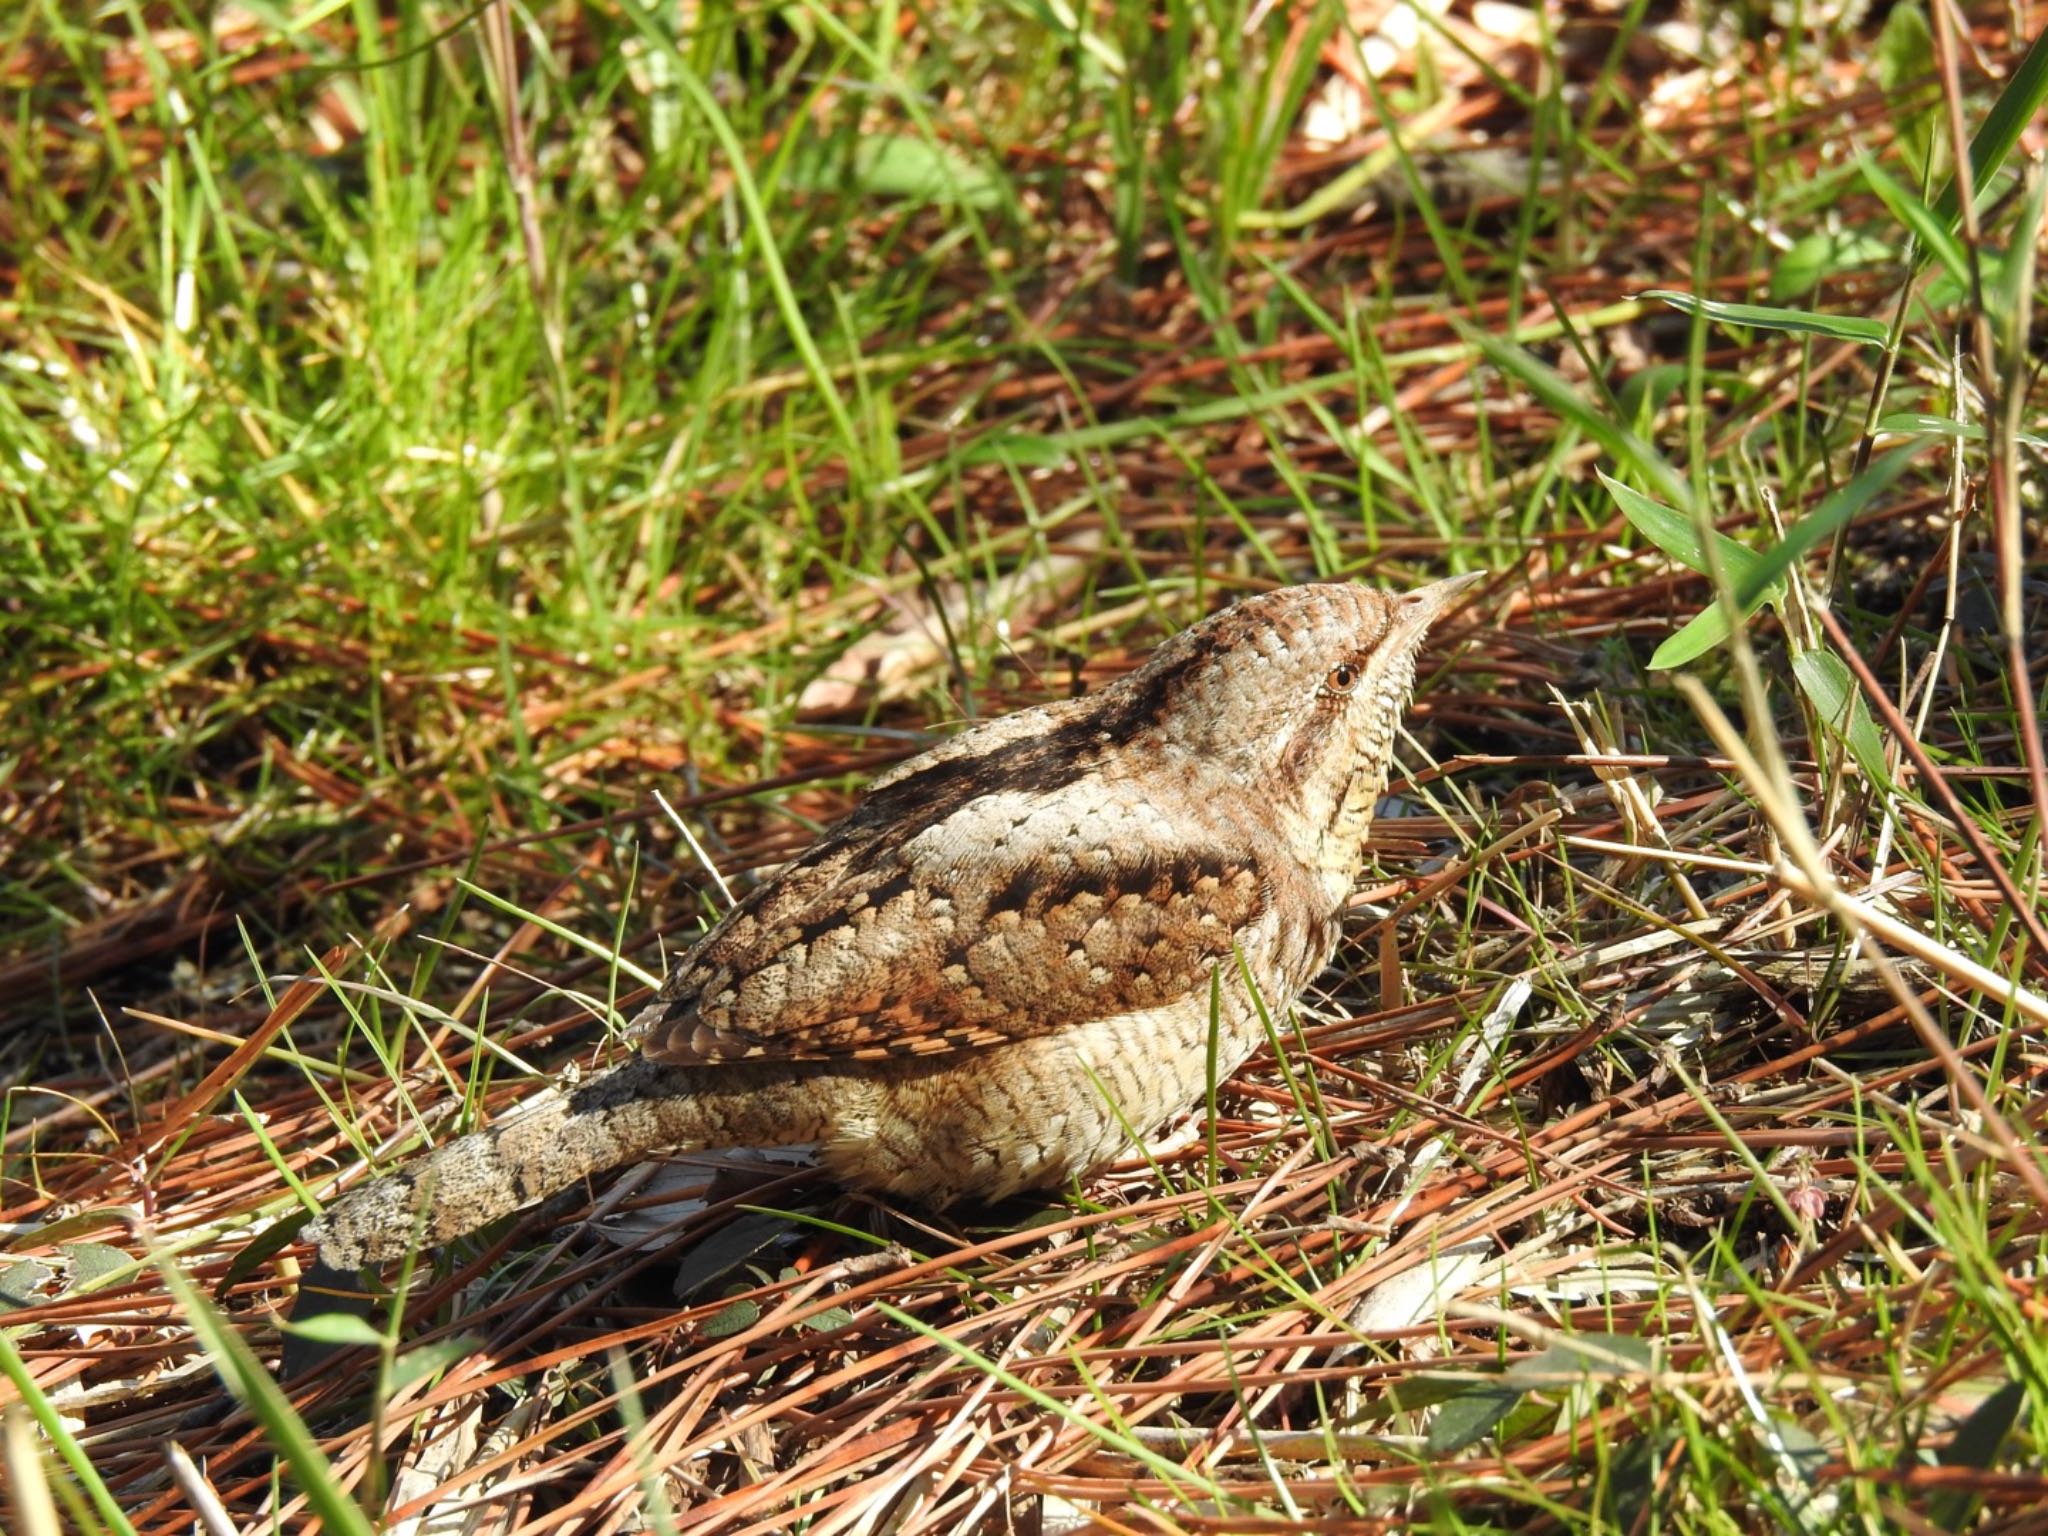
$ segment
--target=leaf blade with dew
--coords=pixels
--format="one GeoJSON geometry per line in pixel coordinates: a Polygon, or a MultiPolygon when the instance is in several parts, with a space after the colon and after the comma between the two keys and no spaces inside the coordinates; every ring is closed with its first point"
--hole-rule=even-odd
{"type": "Polygon", "coordinates": [[[1780,586],[1791,566],[1862,511],[1872,499],[1889,487],[1928,446],[1925,442],[1912,442],[1892,450],[1867,466],[1861,474],[1828,495],[1812,512],[1793,525],[1779,543],[1754,558],[1755,562],[1746,574],[1730,573],[1739,605],[1762,600],[1772,586],[1780,586]]]}
{"type": "Polygon", "coordinates": [[[1884,323],[1862,316],[1841,315],[1703,299],[1698,296],[1673,290],[1652,289],[1636,295],[1639,299],[1656,299],[1682,311],[1725,324],[1798,334],[1815,334],[1833,339],[1880,347],[1887,345],[1890,335],[1884,323]]]}

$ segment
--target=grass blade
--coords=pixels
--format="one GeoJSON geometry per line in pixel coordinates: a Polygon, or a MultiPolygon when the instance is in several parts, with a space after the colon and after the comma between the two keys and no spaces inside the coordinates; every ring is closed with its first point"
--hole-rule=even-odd
{"type": "Polygon", "coordinates": [[[1690,484],[1650,445],[1594,407],[1561,376],[1518,345],[1493,336],[1453,317],[1455,329],[1497,368],[1524,385],[1549,409],[1609,451],[1613,457],[1631,466],[1668,501],[1689,510],[1694,500],[1690,484]]]}
{"type": "Polygon", "coordinates": [[[127,1536],[134,1536],[134,1530],[88,1456],[47,1396],[39,1388],[5,1330],[0,1330],[0,1375],[10,1383],[61,1460],[79,1482],[108,1528],[127,1536]]]}
{"type": "Polygon", "coordinates": [[[1764,330],[1821,335],[1828,338],[1881,347],[1888,342],[1888,330],[1882,322],[1869,318],[1709,300],[1673,290],[1647,290],[1637,297],[1660,300],[1680,310],[1726,324],[1764,330]]]}
{"type": "MultiPolygon", "coordinates": [[[[1925,435],[1968,441],[1984,441],[1988,435],[1982,426],[1931,413],[1904,412],[1890,414],[1880,419],[1873,428],[1874,433],[1904,436],[1925,435]]],[[[2048,449],[2048,437],[2023,433],[2014,435],[2013,440],[2032,447],[2048,449]]]]}
{"type": "Polygon", "coordinates": [[[1857,165],[1866,182],[1898,220],[1911,230],[1922,252],[1939,260],[1951,277],[1965,286],[1971,281],[1969,259],[1950,222],[1944,220],[1917,195],[1890,175],[1867,153],[1858,151],[1857,165]]]}
{"type": "Polygon", "coordinates": [[[1717,600],[1704,609],[1683,627],[1660,644],[1649,663],[1651,670],[1667,670],[1686,664],[1724,643],[1731,633],[1726,614],[1717,600]]]}
{"type": "Polygon", "coordinates": [[[1871,500],[1888,487],[1928,445],[1920,441],[1892,450],[1869,465],[1860,475],[1825,498],[1815,510],[1790,528],[1782,541],[1757,558],[1745,575],[1729,569],[1739,603],[1745,605],[1763,598],[1772,585],[1779,583],[1792,565],[1862,511],[1871,500]]]}
{"type": "MultiPolygon", "coordinates": [[[[1972,140],[1969,154],[1974,195],[1980,202],[1986,197],[1987,183],[2016,145],[2027,125],[2037,120],[2048,102],[2048,29],[2036,37],[1972,140]]],[[[1952,178],[1934,205],[1934,215],[1953,227],[1959,219],[1960,209],[1957,182],[1952,178]]]]}
{"type": "Polygon", "coordinates": [[[326,1530],[341,1536],[372,1536],[372,1523],[339,1485],[316,1439],[274,1380],[241,1337],[168,1257],[160,1266],[167,1285],[178,1298],[186,1318],[228,1391],[247,1408],[263,1427],[326,1530]]]}

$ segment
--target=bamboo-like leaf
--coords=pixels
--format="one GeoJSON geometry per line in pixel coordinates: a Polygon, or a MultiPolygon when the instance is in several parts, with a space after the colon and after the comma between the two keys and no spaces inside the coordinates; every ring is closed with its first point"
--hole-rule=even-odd
{"type": "MultiPolygon", "coordinates": [[[[1657,547],[1697,573],[1709,574],[1711,569],[1695,522],[1677,511],[1607,476],[1603,471],[1596,473],[1626,519],[1657,547]]],[[[1663,670],[1686,664],[1726,641],[1731,631],[1721,604],[1715,601],[1660,645],[1649,663],[1652,670],[1663,670]]],[[[1736,588],[1742,588],[1760,564],[1760,555],[1717,531],[1711,533],[1722,571],[1736,588]]],[[[1763,605],[1782,597],[1782,584],[1772,583],[1744,606],[1745,619],[1763,605]]]]}
{"type": "MultiPolygon", "coordinates": [[[[1699,537],[1697,526],[1691,518],[1613,479],[1602,471],[1595,472],[1626,519],[1656,546],[1697,573],[1709,575],[1711,569],[1699,537]]],[[[1760,555],[1725,535],[1713,532],[1714,545],[1723,570],[1739,585],[1758,564],[1760,555]]]]}
{"type": "Polygon", "coordinates": [[[1884,323],[1870,318],[1701,299],[1691,294],[1668,290],[1649,290],[1637,296],[1644,299],[1658,299],[1678,309],[1730,325],[1783,332],[1817,334],[1834,339],[1884,347],[1890,336],[1884,323]]]}
{"type": "Polygon", "coordinates": [[[1666,670],[1686,664],[1720,645],[1729,638],[1730,630],[1724,610],[1716,601],[1704,609],[1683,627],[1660,644],[1649,664],[1651,670],[1666,670]]]}

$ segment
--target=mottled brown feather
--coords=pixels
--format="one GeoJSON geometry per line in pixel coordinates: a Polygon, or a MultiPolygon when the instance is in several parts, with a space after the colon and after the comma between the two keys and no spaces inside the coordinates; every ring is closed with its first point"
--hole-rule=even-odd
{"type": "MultiPolygon", "coordinates": [[[[990,812],[1005,780],[1001,758],[984,762],[992,787],[929,816],[879,849],[864,823],[852,823],[726,918],[693,951],[634,1024],[649,1059],[677,1065],[746,1060],[818,1061],[902,1053],[933,1056],[984,1048],[1167,1002],[1207,988],[1211,971],[1267,906],[1269,881],[1254,837],[1235,850],[1206,841],[1199,849],[1150,843],[1124,852],[1074,845],[1071,806],[1063,802],[1013,821],[990,812]],[[992,820],[1004,822],[997,848],[976,841],[992,820]]],[[[1088,812],[1095,823],[1129,820],[1128,787],[1096,798],[1088,812]]]]}

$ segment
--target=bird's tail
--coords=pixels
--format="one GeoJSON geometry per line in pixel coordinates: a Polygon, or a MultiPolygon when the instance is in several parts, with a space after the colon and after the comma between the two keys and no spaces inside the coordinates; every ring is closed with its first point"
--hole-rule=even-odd
{"type": "Polygon", "coordinates": [[[483,1131],[471,1133],[343,1196],[305,1229],[323,1263],[343,1273],[399,1257],[415,1244],[435,1246],[562,1190],[587,1176],[634,1160],[656,1149],[724,1145],[726,1131],[759,1128],[732,1126],[736,1082],[724,1071],[710,1082],[703,1069],[663,1066],[636,1056],[563,1094],[545,1096],[483,1131]]]}

